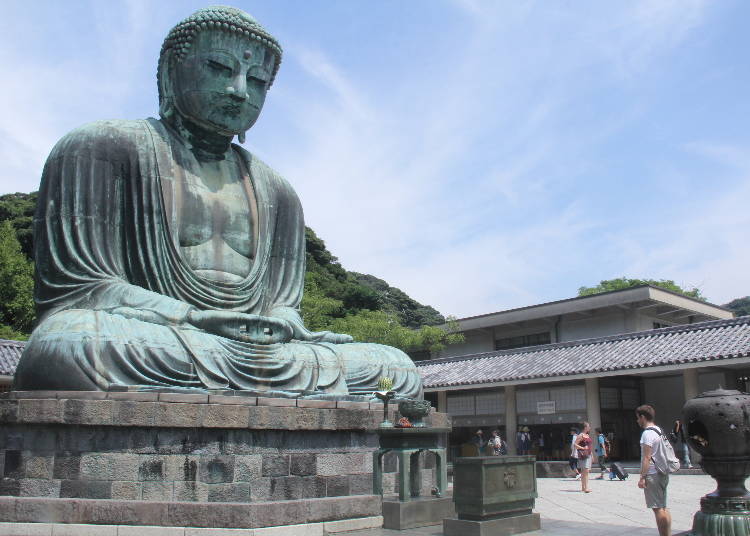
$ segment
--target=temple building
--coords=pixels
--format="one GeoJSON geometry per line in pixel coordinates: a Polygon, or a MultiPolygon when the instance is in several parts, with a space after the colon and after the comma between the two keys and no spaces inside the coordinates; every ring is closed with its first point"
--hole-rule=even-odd
{"type": "Polygon", "coordinates": [[[14,373],[25,344],[24,342],[0,339],[0,392],[5,392],[11,389],[14,373]]]}
{"type": "Polygon", "coordinates": [[[580,421],[587,421],[610,436],[614,447],[613,458],[637,459],[639,434],[633,411],[639,404],[650,403],[657,409],[657,423],[670,429],[685,401],[703,391],[719,387],[747,389],[746,381],[750,371],[750,317],[734,318],[733,312],[718,306],[648,285],[627,289],[460,319],[458,323],[466,341],[447,348],[438,355],[418,362],[427,396],[439,410],[452,415],[451,456],[472,455],[472,439],[479,428],[487,436],[497,428],[514,453],[517,429],[528,427],[532,438],[532,452],[542,459],[567,459],[570,429],[579,427],[580,421]]]}

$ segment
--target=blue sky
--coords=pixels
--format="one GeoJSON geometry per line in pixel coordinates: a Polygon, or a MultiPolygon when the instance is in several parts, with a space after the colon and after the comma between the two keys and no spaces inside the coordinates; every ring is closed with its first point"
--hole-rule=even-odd
{"type": "MultiPolygon", "coordinates": [[[[287,177],[301,196],[307,220],[346,268],[373,274],[448,315],[467,316],[575,296],[577,287],[620,276],[675,279],[680,285],[697,286],[716,304],[750,294],[750,62],[749,3],[741,1],[671,0],[600,2],[549,2],[449,0],[376,1],[246,0],[232,3],[254,15],[283,44],[285,59],[258,124],[248,133],[246,146],[287,177]]],[[[0,193],[36,190],[44,160],[56,139],[80,124],[103,118],[139,118],[157,114],[155,71],[161,41],[172,26],[205,3],[189,1],[29,2],[5,1],[0,22],[1,112],[0,117],[0,193]]]]}

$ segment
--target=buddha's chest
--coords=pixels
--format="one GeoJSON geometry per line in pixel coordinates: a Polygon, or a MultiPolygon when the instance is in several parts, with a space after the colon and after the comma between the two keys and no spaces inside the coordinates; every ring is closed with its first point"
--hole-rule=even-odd
{"type": "Polygon", "coordinates": [[[175,185],[178,202],[175,213],[177,220],[177,238],[183,257],[193,269],[210,278],[226,279],[231,276],[244,277],[249,273],[255,251],[255,230],[257,226],[254,195],[240,167],[236,162],[228,161],[208,166],[196,166],[179,174],[175,185]]]}

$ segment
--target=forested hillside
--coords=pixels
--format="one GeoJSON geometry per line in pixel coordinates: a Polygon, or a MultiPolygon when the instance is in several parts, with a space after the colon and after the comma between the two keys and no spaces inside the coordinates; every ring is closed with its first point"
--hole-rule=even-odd
{"type": "MultiPolygon", "coordinates": [[[[306,247],[307,269],[302,311],[306,324],[312,331],[327,330],[351,334],[357,341],[382,343],[412,351],[443,348],[445,344],[462,340],[462,335],[447,333],[436,325],[445,323],[445,318],[433,308],[418,303],[402,291],[371,275],[349,272],[343,268],[312,229],[306,228],[306,247]]],[[[33,289],[32,236],[31,227],[37,195],[35,191],[30,194],[17,193],[0,196],[0,338],[26,339],[31,330],[34,318],[32,293],[33,289]]]]}

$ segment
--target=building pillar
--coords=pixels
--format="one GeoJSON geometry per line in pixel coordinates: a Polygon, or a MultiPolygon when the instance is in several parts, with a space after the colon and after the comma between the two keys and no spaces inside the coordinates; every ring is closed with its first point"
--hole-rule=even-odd
{"type": "Polygon", "coordinates": [[[505,421],[506,439],[508,454],[513,455],[517,454],[516,436],[517,430],[516,389],[515,385],[504,386],[505,402],[505,421]]]}
{"type": "Polygon", "coordinates": [[[601,428],[600,396],[599,387],[599,378],[586,378],[585,383],[586,402],[587,410],[587,420],[591,426],[592,432],[598,428],[601,428]]]}
{"type": "Polygon", "coordinates": [[[686,401],[696,397],[699,393],[698,378],[699,368],[689,368],[683,370],[684,397],[686,401]]]}
{"type": "Polygon", "coordinates": [[[437,411],[441,413],[447,413],[447,391],[438,391],[437,394],[437,411]]]}

